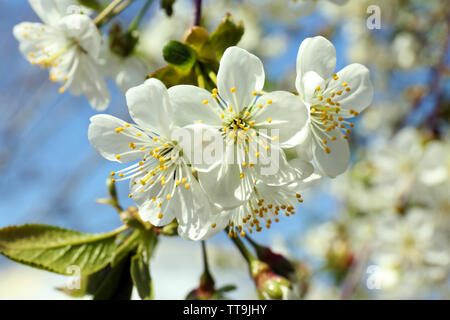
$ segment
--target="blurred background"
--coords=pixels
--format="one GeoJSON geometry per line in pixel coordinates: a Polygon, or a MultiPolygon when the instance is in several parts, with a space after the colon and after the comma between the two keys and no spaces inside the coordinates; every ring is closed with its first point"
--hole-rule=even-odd
{"type": "MultiPolygon", "coordinates": [[[[324,0],[318,1],[312,13],[291,7],[290,0],[250,0],[244,1],[204,0],[202,23],[212,32],[227,11],[236,21],[243,20],[245,33],[239,45],[259,56],[263,60],[271,89],[294,90],[296,54],[301,41],[306,37],[323,35],[333,42],[337,51],[337,70],[353,62],[359,62],[369,67],[375,88],[373,104],[358,117],[350,142],[352,147],[352,164],[345,174],[333,180],[327,178],[303,196],[305,200],[295,216],[283,219],[277,225],[256,235],[254,239],[296,262],[305,299],[411,299],[450,299],[450,142],[449,137],[450,99],[449,64],[450,8],[446,0],[350,0],[343,6],[324,0]],[[375,11],[367,11],[370,5],[376,5],[381,15],[381,29],[369,29],[368,19],[375,11]]],[[[31,66],[21,55],[12,33],[13,26],[23,21],[40,21],[26,1],[1,0],[0,45],[2,49],[0,88],[0,227],[30,223],[51,224],[84,232],[104,232],[120,226],[121,222],[113,207],[95,203],[95,199],[107,196],[105,180],[116,165],[101,158],[90,145],[87,136],[89,118],[95,114],[85,98],[58,93],[58,85],[48,81],[48,72],[31,66]]],[[[198,285],[202,262],[200,244],[165,237],[159,244],[151,265],[156,299],[183,299],[189,291],[198,285]]],[[[187,0],[176,0],[172,17],[168,18],[155,0],[141,24],[140,39],[136,55],[150,73],[165,65],[161,50],[167,40],[179,40],[192,21],[192,2],[187,0]]],[[[17,264],[0,255],[0,299],[68,299],[54,287],[65,285],[67,278],[17,264]]],[[[257,298],[244,260],[225,235],[220,234],[207,242],[212,272],[218,285],[236,284],[237,290],[227,294],[230,298],[257,298]]],[[[125,119],[129,118],[123,93],[109,80],[112,101],[107,113],[125,119]]],[[[143,5],[144,0],[136,0],[115,20],[129,23],[143,5]]],[[[119,198],[124,208],[133,204],[127,197],[128,183],[118,183],[119,198]]]]}

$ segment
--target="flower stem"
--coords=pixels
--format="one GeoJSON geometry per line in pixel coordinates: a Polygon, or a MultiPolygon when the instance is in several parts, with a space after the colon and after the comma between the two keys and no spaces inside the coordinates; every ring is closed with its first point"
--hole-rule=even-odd
{"type": "MultiPolygon", "coordinates": [[[[241,240],[237,237],[232,236],[231,239],[235,245],[238,249],[249,264],[256,260],[256,259],[253,255],[247,248],[241,240]]],[[[228,235],[228,232],[229,231],[225,230],[227,233],[228,235]]]]}
{"type": "Polygon", "coordinates": [[[102,20],[106,17],[119,5],[122,0],[114,0],[101,12],[100,12],[94,20],[95,25],[99,25],[102,20]]]}
{"type": "Polygon", "coordinates": [[[206,247],[206,243],[203,239],[201,242],[202,249],[202,253],[204,269],[204,273],[209,275],[210,274],[208,261],[206,247]]]}
{"type": "Polygon", "coordinates": [[[202,11],[202,0],[193,0],[194,2],[194,13],[193,26],[199,26],[200,24],[201,17],[202,11]]]}

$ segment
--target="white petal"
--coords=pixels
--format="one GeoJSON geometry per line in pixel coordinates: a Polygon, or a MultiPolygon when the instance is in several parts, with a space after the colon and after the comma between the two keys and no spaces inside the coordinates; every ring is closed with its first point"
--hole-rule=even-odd
{"type": "Polygon", "coordinates": [[[314,172],[314,168],[312,164],[299,158],[298,158],[288,161],[288,164],[297,172],[297,176],[299,180],[304,180],[311,176],[314,172]]]}
{"type": "Polygon", "coordinates": [[[64,16],[75,12],[71,11],[71,6],[78,5],[77,1],[71,0],[29,0],[30,5],[42,21],[50,25],[55,25],[64,16]]]}
{"type": "Polygon", "coordinates": [[[85,15],[77,14],[72,14],[61,19],[55,27],[59,30],[63,31],[68,39],[75,39],[78,45],[87,53],[94,58],[98,58],[100,54],[101,46],[101,37],[98,29],[95,24],[91,18],[85,15]]]}
{"type": "Polygon", "coordinates": [[[182,127],[202,121],[204,123],[209,125],[220,126],[221,124],[220,114],[218,112],[218,108],[217,104],[211,96],[211,93],[199,87],[187,85],[177,85],[168,89],[169,96],[173,107],[173,113],[174,123],[178,126],[182,127]]]}
{"type": "MultiPolygon", "coordinates": [[[[226,210],[235,208],[249,199],[253,188],[254,178],[252,174],[248,174],[242,179],[239,177],[240,173],[239,166],[233,163],[229,160],[224,159],[220,165],[213,168],[208,172],[198,172],[199,179],[201,186],[207,191],[210,201],[226,210]]],[[[231,148],[235,149],[235,145],[226,147],[229,152],[225,151],[224,158],[235,152],[230,150],[231,148]]]]}
{"type": "Polygon", "coordinates": [[[309,106],[314,102],[312,101],[315,96],[315,92],[317,87],[319,87],[323,88],[326,86],[326,82],[320,75],[313,71],[310,71],[305,74],[304,75],[301,82],[301,91],[299,91],[303,99],[309,106]]]}
{"type": "Polygon", "coordinates": [[[336,95],[333,101],[339,102],[342,109],[348,110],[352,109],[355,111],[360,112],[366,108],[372,101],[373,97],[373,87],[370,78],[370,72],[365,66],[356,63],[347,66],[337,73],[339,80],[330,80],[330,82],[326,92],[337,91],[342,91],[342,95],[336,95]],[[347,86],[342,86],[343,83],[347,83],[347,86]],[[350,91],[346,91],[346,88],[350,88],[350,91]]]}
{"type": "Polygon", "coordinates": [[[133,57],[126,57],[128,58],[118,59],[122,60],[117,64],[120,66],[120,69],[116,70],[115,77],[114,75],[116,85],[118,86],[120,90],[124,93],[129,89],[143,83],[145,80],[148,73],[147,67],[139,60],[133,57]]]}
{"type": "Polygon", "coordinates": [[[261,105],[262,109],[258,110],[254,117],[256,122],[255,126],[258,130],[263,129],[268,130],[268,135],[273,137],[277,136],[281,147],[292,147],[299,143],[303,137],[302,130],[307,124],[309,113],[304,103],[298,97],[291,93],[283,91],[276,91],[264,95],[257,100],[256,105],[261,105]],[[268,103],[269,100],[271,104],[268,103]]]}
{"type": "Polygon", "coordinates": [[[162,82],[156,79],[148,79],[141,85],[134,87],[127,91],[126,98],[130,114],[134,121],[141,127],[157,133],[169,138],[173,125],[171,118],[173,113],[166,87],[162,82]]]}
{"type": "Polygon", "coordinates": [[[198,171],[207,172],[211,170],[215,166],[219,165],[223,158],[224,144],[224,140],[219,130],[209,126],[197,124],[198,125],[191,125],[181,128],[175,129],[171,135],[170,139],[177,142],[177,146],[183,150],[183,157],[186,163],[190,165],[198,171]]]}
{"type": "Polygon", "coordinates": [[[324,79],[328,79],[334,72],[336,65],[336,52],[333,44],[322,36],[319,36],[305,39],[300,45],[297,57],[297,74],[296,87],[299,92],[301,91],[301,82],[304,75],[309,71],[313,71],[320,75],[324,79]]]}
{"type": "Polygon", "coordinates": [[[217,79],[218,90],[221,97],[224,100],[237,111],[239,111],[251,105],[255,98],[253,94],[254,90],[259,93],[262,89],[264,85],[265,75],[262,63],[259,58],[243,49],[236,47],[230,47],[225,51],[220,63],[217,79]]]}
{"type": "Polygon", "coordinates": [[[91,106],[98,111],[103,111],[109,106],[110,100],[110,95],[105,81],[99,70],[99,67],[92,57],[82,54],[78,57],[78,65],[72,79],[70,79],[70,92],[76,96],[81,94],[85,94],[91,106]]]}
{"type": "Polygon", "coordinates": [[[218,215],[217,209],[210,204],[205,193],[193,176],[191,177],[191,188],[189,189],[182,187],[177,188],[178,196],[180,200],[180,213],[177,219],[179,224],[178,229],[178,233],[182,238],[196,241],[204,239],[219,231],[223,223],[223,222],[218,215]],[[211,228],[213,223],[216,224],[215,228],[211,228]]]}
{"type": "MultiPolygon", "coordinates": [[[[134,149],[130,147],[130,143],[138,143],[136,132],[142,132],[133,126],[125,127],[126,123],[122,120],[112,116],[104,114],[92,116],[88,131],[88,138],[93,147],[105,158],[112,161],[117,161],[122,163],[132,161],[143,157],[144,152],[139,150],[138,148],[134,149]],[[118,133],[115,130],[119,127],[126,129],[118,133]],[[120,159],[115,158],[120,154],[120,159]]],[[[143,135],[139,138],[140,141],[151,140],[143,135]]]]}
{"type": "Polygon", "coordinates": [[[256,165],[255,169],[257,173],[257,177],[267,185],[284,185],[289,183],[297,179],[301,178],[301,173],[293,167],[289,165],[285,155],[284,151],[275,144],[271,144],[268,153],[260,152],[260,156],[256,165]]]}
{"type": "MultiPolygon", "coordinates": [[[[335,129],[329,132],[331,135],[336,137],[335,141],[328,139],[327,147],[332,151],[328,155],[323,148],[319,146],[316,140],[313,141],[313,156],[316,163],[318,167],[323,173],[332,178],[334,178],[345,171],[349,165],[350,159],[350,151],[349,146],[347,140],[343,138],[343,134],[335,129]]],[[[319,134],[319,139],[327,138],[324,134],[319,134]]]]}

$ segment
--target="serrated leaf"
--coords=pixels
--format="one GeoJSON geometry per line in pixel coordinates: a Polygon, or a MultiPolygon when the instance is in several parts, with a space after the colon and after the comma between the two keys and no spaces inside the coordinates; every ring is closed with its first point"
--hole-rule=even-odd
{"type": "Polygon", "coordinates": [[[161,7],[166,13],[166,15],[170,17],[173,13],[173,6],[176,0],[161,0],[161,7]]]}
{"type": "Polygon", "coordinates": [[[116,246],[115,239],[117,232],[102,234],[88,234],[53,226],[28,224],[26,225],[8,227],[0,230],[0,253],[10,259],[33,267],[67,275],[72,275],[71,267],[76,266],[80,268],[81,275],[86,275],[91,274],[101,269],[111,261],[116,246]]]}
{"type": "Polygon", "coordinates": [[[205,44],[201,50],[200,57],[201,58],[212,61],[219,61],[221,58],[224,52],[228,47],[237,45],[244,33],[244,27],[242,23],[243,22],[235,23],[230,14],[226,14],[219,26],[212,32],[208,40],[205,44]]]}
{"type": "Polygon", "coordinates": [[[141,298],[147,300],[153,299],[153,287],[152,280],[150,274],[149,265],[147,262],[147,260],[142,253],[138,252],[131,260],[131,267],[130,271],[133,282],[141,298]]]}
{"type": "Polygon", "coordinates": [[[102,280],[101,278],[100,285],[95,288],[93,287],[89,289],[94,292],[93,296],[93,300],[130,300],[133,286],[133,284],[130,273],[131,262],[131,258],[134,256],[135,252],[131,252],[127,257],[123,259],[114,267],[106,266],[104,276],[102,280]]]}
{"type": "Polygon", "coordinates": [[[183,70],[191,70],[195,63],[197,58],[197,55],[194,49],[188,45],[174,40],[168,42],[163,49],[163,56],[166,61],[170,64],[179,68],[183,70]]]}

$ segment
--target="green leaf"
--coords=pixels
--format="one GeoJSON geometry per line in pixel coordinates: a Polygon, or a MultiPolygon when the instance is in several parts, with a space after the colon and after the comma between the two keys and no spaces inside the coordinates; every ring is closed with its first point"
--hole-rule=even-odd
{"type": "Polygon", "coordinates": [[[176,0],[161,0],[161,7],[166,13],[166,15],[170,17],[173,13],[173,6],[176,0]]]}
{"type": "Polygon", "coordinates": [[[197,58],[197,55],[194,49],[188,45],[174,40],[167,43],[163,49],[163,56],[166,61],[170,64],[184,70],[191,70],[195,63],[197,58]]]}
{"type": "Polygon", "coordinates": [[[131,251],[135,250],[138,246],[141,239],[141,235],[139,230],[136,230],[131,234],[119,245],[114,254],[111,264],[113,267],[120,261],[127,256],[127,254],[131,251]]]}
{"type": "Polygon", "coordinates": [[[130,273],[131,260],[135,252],[131,252],[128,256],[120,261],[116,266],[112,267],[108,266],[104,269],[104,273],[99,275],[98,283],[100,283],[98,287],[92,286],[89,291],[93,292],[93,300],[130,300],[133,286],[133,284],[130,273]]]}
{"type": "Polygon", "coordinates": [[[105,234],[86,234],[75,231],[52,226],[27,224],[20,226],[13,226],[0,229],[0,253],[10,259],[33,267],[67,275],[72,275],[71,266],[78,266],[82,275],[86,275],[91,274],[101,269],[111,261],[116,248],[115,237],[121,230],[105,234]]]}
{"type": "Polygon", "coordinates": [[[203,47],[200,54],[200,58],[207,59],[205,60],[219,61],[221,58],[224,52],[228,47],[236,45],[240,40],[244,33],[244,27],[241,21],[236,24],[233,19],[228,12],[223,19],[221,23],[211,34],[208,40],[203,47]]]}
{"type": "Polygon", "coordinates": [[[147,260],[142,253],[138,252],[131,260],[131,267],[130,271],[133,282],[141,298],[147,300],[153,299],[153,286],[148,263],[147,260]]]}

